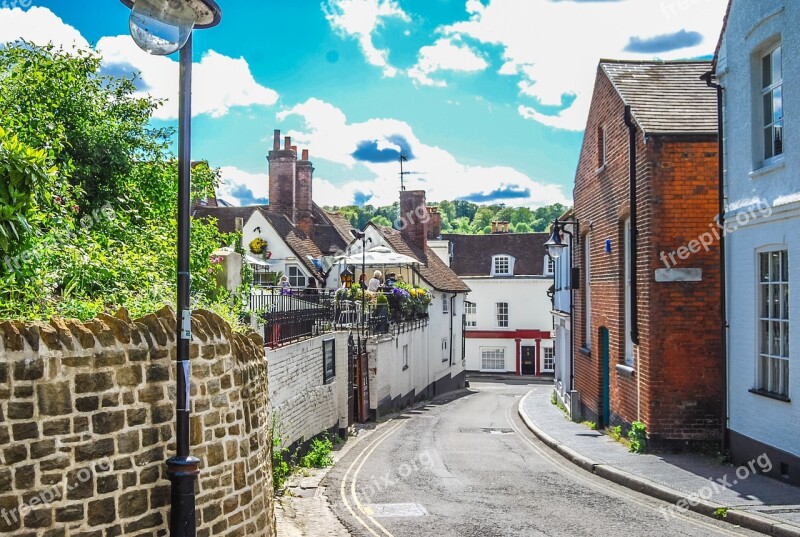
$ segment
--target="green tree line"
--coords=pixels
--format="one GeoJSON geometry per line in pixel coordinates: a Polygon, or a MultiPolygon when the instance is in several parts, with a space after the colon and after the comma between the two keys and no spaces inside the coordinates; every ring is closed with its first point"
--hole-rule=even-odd
{"type": "MultiPolygon", "coordinates": [[[[565,212],[568,208],[561,204],[555,204],[533,209],[526,207],[509,207],[504,204],[480,205],[468,201],[456,200],[429,204],[438,207],[442,220],[442,233],[471,234],[491,234],[491,221],[508,221],[510,232],[523,233],[548,231],[554,220],[565,212]]],[[[347,218],[353,226],[361,229],[371,221],[379,225],[398,228],[400,214],[399,201],[389,206],[377,207],[370,205],[358,206],[328,207],[327,210],[338,212],[347,218]]]]}

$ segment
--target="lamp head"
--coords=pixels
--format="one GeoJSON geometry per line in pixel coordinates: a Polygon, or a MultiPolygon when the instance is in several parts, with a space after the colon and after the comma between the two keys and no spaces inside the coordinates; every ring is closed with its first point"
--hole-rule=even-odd
{"type": "Polygon", "coordinates": [[[138,46],[150,54],[159,55],[168,55],[181,49],[186,43],[194,28],[205,28],[217,25],[221,17],[221,11],[214,0],[121,0],[124,4],[131,8],[129,24],[131,35],[138,46]]]}
{"type": "Polygon", "coordinates": [[[562,242],[560,228],[557,220],[553,228],[553,232],[550,238],[545,244],[547,251],[551,258],[558,259],[566,246],[563,241],[562,242]]]}
{"type": "Polygon", "coordinates": [[[350,231],[354,238],[360,240],[365,238],[365,232],[353,229],[350,230],[350,231]]]}

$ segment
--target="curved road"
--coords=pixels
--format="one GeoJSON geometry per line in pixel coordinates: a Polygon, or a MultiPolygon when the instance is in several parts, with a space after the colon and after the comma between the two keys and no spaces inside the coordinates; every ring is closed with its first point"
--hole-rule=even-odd
{"type": "Polygon", "coordinates": [[[452,536],[457,537],[561,536],[722,536],[759,534],[691,513],[666,522],[658,510],[667,504],[606,481],[580,469],[553,452],[528,431],[519,418],[516,408],[522,396],[531,389],[550,390],[550,386],[531,386],[510,381],[506,383],[472,382],[471,389],[439,398],[423,408],[407,412],[381,425],[356,445],[327,476],[327,492],[335,512],[354,535],[380,537],[452,536]]]}

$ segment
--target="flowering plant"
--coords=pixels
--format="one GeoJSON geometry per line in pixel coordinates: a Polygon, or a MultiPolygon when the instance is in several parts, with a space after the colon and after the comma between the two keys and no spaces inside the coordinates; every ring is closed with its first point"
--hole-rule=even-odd
{"type": "Polygon", "coordinates": [[[265,252],[268,246],[267,241],[260,237],[253,239],[249,244],[249,248],[252,253],[257,255],[265,252]]]}

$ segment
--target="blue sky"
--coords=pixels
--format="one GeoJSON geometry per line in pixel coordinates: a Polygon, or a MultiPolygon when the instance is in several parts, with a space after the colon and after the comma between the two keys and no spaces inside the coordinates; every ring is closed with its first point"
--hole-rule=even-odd
{"type": "MultiPolygon", "coordinates": [[[[293,137],[294,144],[310,150],[315,167],[314,197],[318,204],[372,203],[386,204],[396,200],[400,184],[396,157],[402,149],[409,157],[407,187],[427,189],[429,201],[460,198],[483,203],[498,202],[535,207],[554,202],[569,203],[597,62],[600,58],[669,59],[709,56],[713,51],[722,22],[726,0],[334,0],[318,1],[220,0],[224,18],[218,27],[195,32],[195,63],[193,156],[223,170],[222,197],[238,204],[264,202],[267,195],[266,157],[276,128],[293,137]]],[[[137,49],[128,35],[128,9],[117,0],[5,0],[0,9],[0,41],[19,39],[96,48],[103,57],[106,73],[142,73],[141,91],[169,100],[153,121],[161,126],[176,123],[177,55],[155,58],[137,49]]]]}

